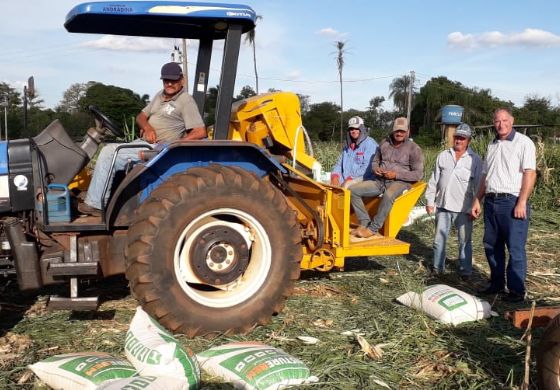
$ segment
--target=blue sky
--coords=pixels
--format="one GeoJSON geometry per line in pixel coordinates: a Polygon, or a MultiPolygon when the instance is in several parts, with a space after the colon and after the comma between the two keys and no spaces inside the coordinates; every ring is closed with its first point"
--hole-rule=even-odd
{"type": "MultiPolygon", "coordinates": [[[[273,88],[309,95],[311,104],[326,101],[340,103],[334,41],[345,40],[347,49],[344,71],[344,107],[364,110],[373,96],[388,97],[390,80],[414,70],[417,77],[415,85],[420,87],[433,77],[442,75],[470,87],[489,88],[494,96],[522,105],[526,96],[536,95],[549,98],[554,106],[560,103],[560,2],[539,0],[526,1],[476,0],[457,2],[442,1],[294,0],[226,1],[221,3],[242,3],[250,5],[262,19],[258,23],[256,32],[257,52],[261,92],[273,88]]],[[[176,40],[142,39],[67,33],[63,25],[67,13],[79,0],[2,0],[0,67],[0,80],[21,91],[28,76],[34,75],[36,87],[47,108],[56,106],[71,83],[95,81],[129,88],[140,94],[152,95],[160,88],[159,69],[168,60],[176,40]]],[[[237,91],[246,84],[254,87],[251,51],[248,45],[243,45],[236,86],[237,91]]],[[[214,70],[220,67],[219,57],[215,55],[211,65],[214,70]]],[[[194,56],[195,43],[190,43],[189,55],[194,56]]],[[[384,109],[392,109],[392,103],[384,103],[384,109]]],[[[218,84],[215,76],[209,85],[218,84]]]]}

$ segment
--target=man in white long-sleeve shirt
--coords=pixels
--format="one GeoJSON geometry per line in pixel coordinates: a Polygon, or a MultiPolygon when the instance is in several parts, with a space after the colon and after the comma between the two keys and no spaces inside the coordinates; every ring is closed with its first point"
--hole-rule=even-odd
{"type": "Polygon", "coordinates": [[[471,128],[466,124],[462,123],[457,128],[454,135],[454,142],[453,147],[443,151],[438,155],[434,169],[431,175],[425,195],[427,202],[426,210],[430,214],[436,211],[436,230],[433,245],[433,274],[441,274],[445,271],[446,245],[451,225],[456,227],[459,245],[459,273],[462,279],[468,279],[472,272],[472,219],[470,214],[473,201],[477,193],[477,187],[480,181],[483,166],[481,158],[469,146],[471,138],[471,128]]]}

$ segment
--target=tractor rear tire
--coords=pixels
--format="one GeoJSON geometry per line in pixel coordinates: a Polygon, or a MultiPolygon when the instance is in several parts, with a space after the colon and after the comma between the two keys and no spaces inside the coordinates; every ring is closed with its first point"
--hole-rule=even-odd
{"type": "Polygon", "coordinates": [[[560,315],[557,315],[549,324],[543,333],[537,350],[537,383],[539,389],[554,390],[560,389],[560,315]]]}
{"type": "Polygon", "coordinates": [[[256,325],[270,323],[271,316],[281,311],[287,298],[291,295],[295,281],[299,278],[302,253],[300,228],[295,213],[288,205],[282,193],[268,182],[245,170],[235,167],[227,167],[214,164],[204,168],[193,168],[184,173],[173,175],[150,194],[149,199],[139,207],[129,231],[126,274],[133,294],[147,313],[173,332],[193,337],[198,335],[211,336],[221,333],[232,334],[250,332],[256,325]]]}

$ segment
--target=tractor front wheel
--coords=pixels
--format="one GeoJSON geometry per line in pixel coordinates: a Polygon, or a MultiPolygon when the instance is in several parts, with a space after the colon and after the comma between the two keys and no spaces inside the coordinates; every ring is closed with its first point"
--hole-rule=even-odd
{"type": "Polygon", "coordinates": [[[299,275],[302,254],[300,229],[293,211],[288,206],[282,194],[268,182],[240,168],[214,165],[206,168],[196,168],[173,176],[152,192],[149,199],[139,208],[134,222],[130,229],[126,273],[133,293],[147,312],[170,330],[190,336],[220,333],[246,333],[257,325],[269,322],[272,315],[280,312],[299,275]]]}

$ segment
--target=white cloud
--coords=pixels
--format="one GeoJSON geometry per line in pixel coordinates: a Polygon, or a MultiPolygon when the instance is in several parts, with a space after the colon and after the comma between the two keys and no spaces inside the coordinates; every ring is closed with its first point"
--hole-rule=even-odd
{"type": "Polygon", "coordinates": [[[464,34],[460,32],[453,32],[448,35],[447,39],[448,45],[454,48],[472,48],[476,46],[476,41],[475,37],[471,34],[464,34]]]}
{"type": "Polygon", "coordinates": [[[544,46],[548,47],[555,46],[560,46],[560,36],[547,31],[542,30],[538,29],[526,29],[521,33],[517,33],[512,35],[511,40],[516,44],[531,46],[544,46]]]}
{"type": "Polygon", "coordinates": [[[105,50],[121,51],[144,52],[170,52],[173,48],[173,44],[174,40],[170,39],[154,38],[117,36],[111,35],[105,35],[98,39],[81,43],[80,46],[83,47],[105,50]]]}
{"type": "Polygon", "coordinates": [[[453,32],[448,35],[447,40],[448,45],[453,48],[466,49],[472,49],[480,47],[514,46],[537,47],[547,47],[560,46],[560,36],[550,32],[538,29],[527,28],[521,32],[505,33],[497,31],[492,31],[475,34],[465,34],[461,32],[453,32]]]}
{"type": "Polygon", "coordinates": [[[332,39],[341,40],[347,37],[348,33],[344,33],[330,27],[328,27],[317,31],[316,34],[332,39]]]}

